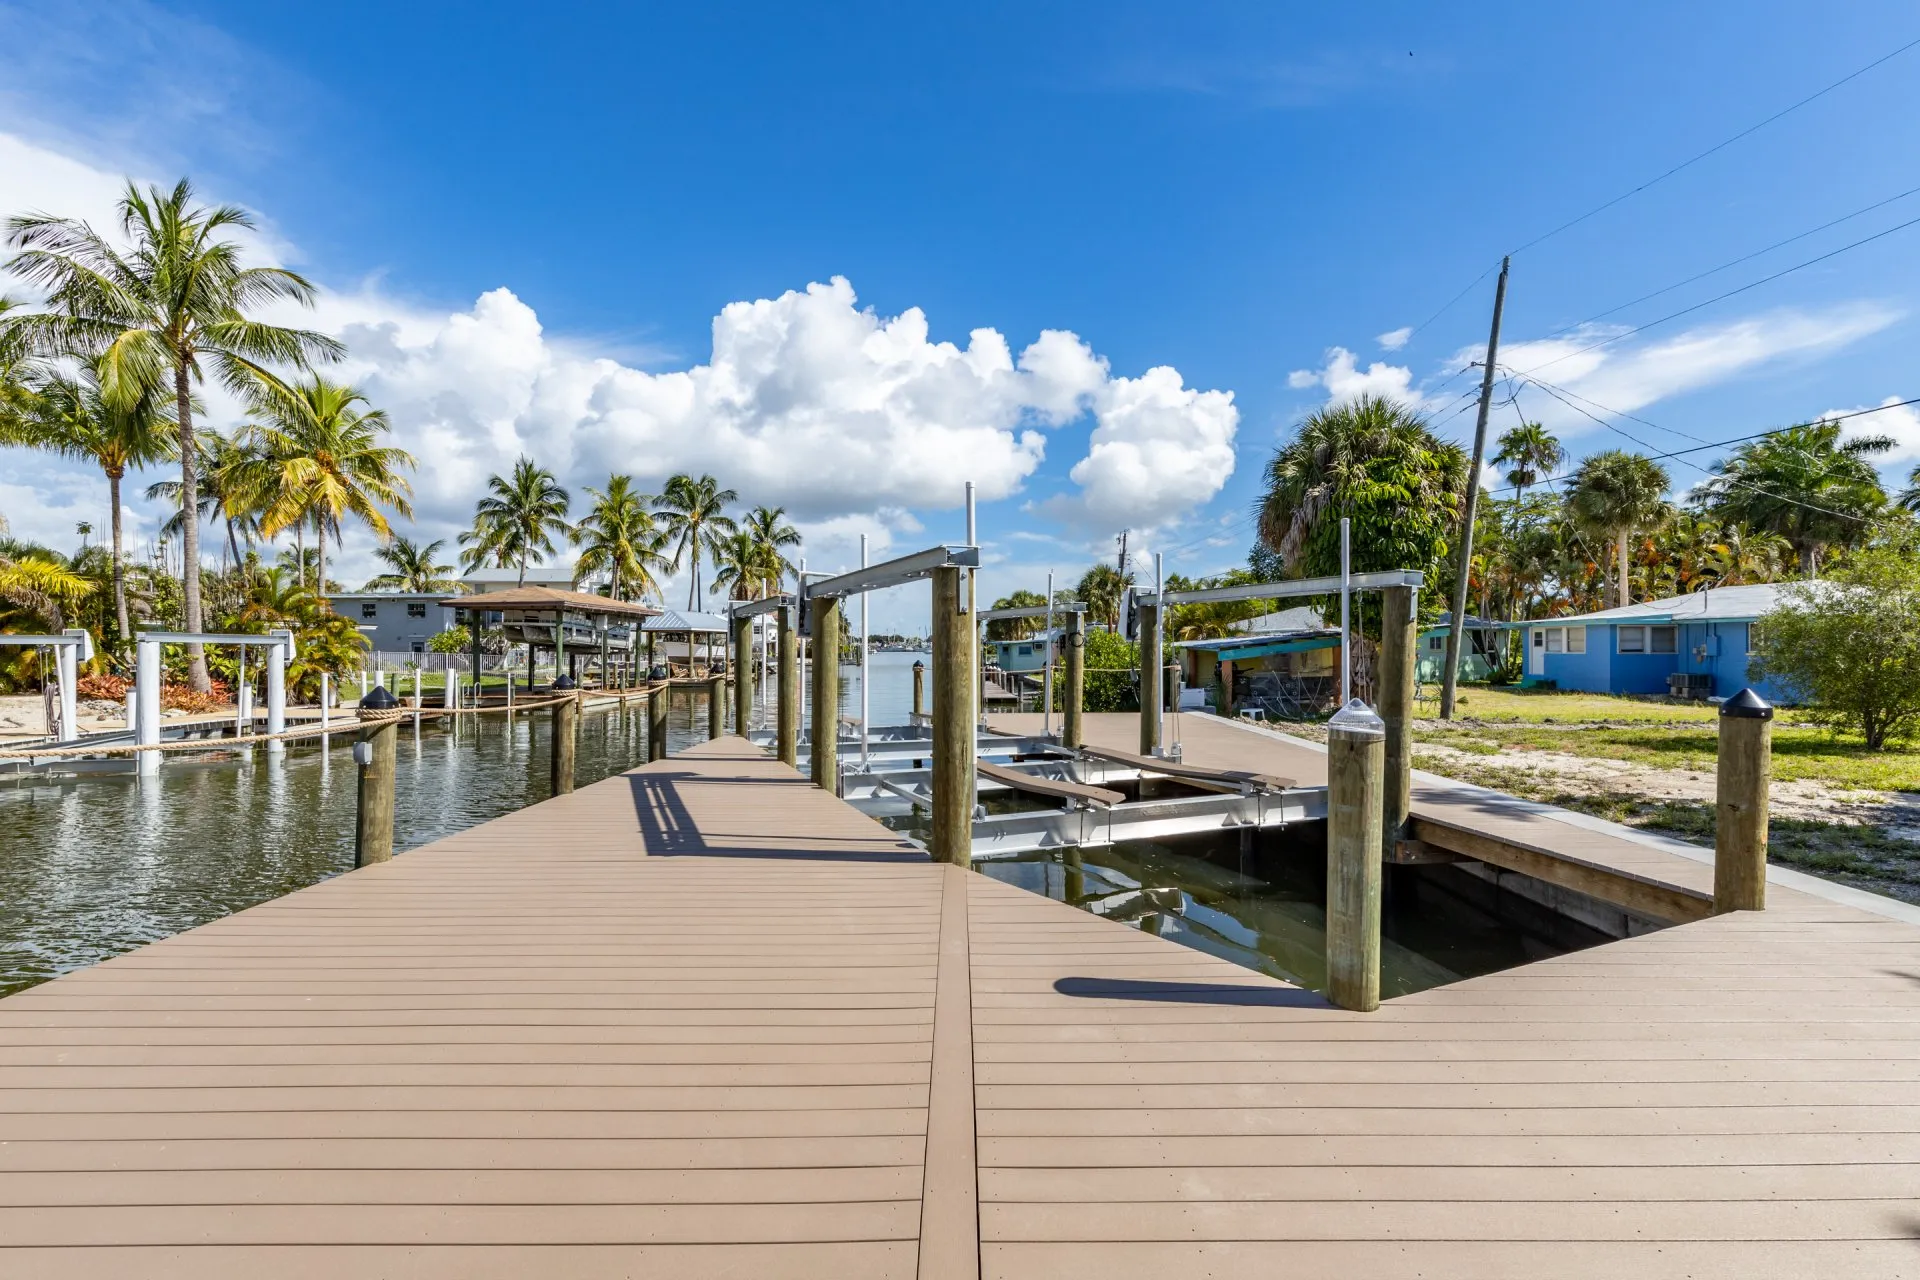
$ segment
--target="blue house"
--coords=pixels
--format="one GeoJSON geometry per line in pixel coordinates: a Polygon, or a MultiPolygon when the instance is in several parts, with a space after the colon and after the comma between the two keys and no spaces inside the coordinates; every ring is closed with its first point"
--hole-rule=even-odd
{"type": "MultiPolygon", "coordinates": [[[[1577,616],[1528,624],[1524,684],[1609,694],[1671,694],[1702,699],[1730,697],[1748,685],[1753,623],[1776,605],[1781,587],[1774,584],[1719,588],[1577,616]]],[[[1756,689],[1771,701],[1783,701],[1782,691],[1762,683],[1756,689]]]]}

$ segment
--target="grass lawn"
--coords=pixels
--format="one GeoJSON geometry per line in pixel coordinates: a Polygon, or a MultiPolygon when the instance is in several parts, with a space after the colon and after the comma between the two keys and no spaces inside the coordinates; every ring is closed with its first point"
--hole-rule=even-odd
{"type": "MultiPolygon", "coordinates": [[[[1456,727],[1429,719],[1415,726],[1415,740],[1488,756],[1504,752],[1553,752],[1626,761],[1655,768],[1712,773],[1717,749],[1717,709],[1707,705],[1673,704],[1602,695],[1470,688],[1459,699],[1456,727]]],[[[1859,741],[1796,722],[1790,709],[1775,720],[1773,774],[1780,781],[1817,781],[1840,789],[1920,792],[1920,752],[1910,743],[1905,750],[1870,752],[1859,741]]],[[[1420,701],[1421,716],[1437,716],[1437,702],[1420,701]]]]}

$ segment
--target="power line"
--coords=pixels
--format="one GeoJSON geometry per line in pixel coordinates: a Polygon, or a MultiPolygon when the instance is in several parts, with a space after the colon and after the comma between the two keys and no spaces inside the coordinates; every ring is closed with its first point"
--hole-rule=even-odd
{"type": "Polygon", "coordinates": [[[1586,352],[1608,345],[1753,289],[1920,223],[1920,216],[1907,221],[1767,276],[1658,318],[1630,328],[1556,357],[1521,373],[1523,377],[1586,352]]]}
{"type": "MultiPolygon", "coordinates": [[[[1733,477],[1722,475],[1721,479],[1731,485],[1743,488],[1791,505],[1845,519],[1854,520],[1864,524],[1870,523],[1869,518],[1856,513],[1839,511],[1823,507],[1773,491],[1759,485],[1733,477]]],[[[1649,449],[1653,447],[1619,427],[1614,423],[1601,418],[1561,395],[1560,389],[1534,379],[1526,379],[1563,404],[1644,449],[1649,449]]],[[[1662,456],[1680,459],[1683,465],[1689,466],[1705,475],[1713,474],[1711,470],[1684,458],[1683,454],[1702,451],[1696,449],[1672,453],[1662,456]]],[[[1602,409],[1617,416],[1626,416],[1601,404],[1602,409]]],[[[1774,434],[1783,428],[1764,434],[1774,434]]],[[[1882,408],[1892,408],[1898,406],[1889,405],[1882,408]]],[[[1725,447],[1721,446],[1702,446],[1707,447],[1725,447]]]]}
{"type": "Polygon", "coordinates": [[[1920,185],[1856,210],[1742,256],[1576,322],[1551,331],[1544,336],[1550,338],[1586,325],[1736,266],[1890,204],[1920,193],[1920,185]]]}
{"type": "Polygon", "coordinates": [[[1676,175],[1684,170],[1826,95],[1899,55],[1920,45],[1920,37],[1906,43],[1796,102],[1672,167],[1660,174],[1527,242],[1510,253],[1517,255],[1676,175]]]}
{"type": "MultiPolygon", "coordinates": [[[[1616,205],[1674,176],[1682,171],[1841,87],[1862,75],[1920,44],[1920,37],[1900,46],[1811,94],[1682,162],[1649,180],[1528,241],[1507,255],[1513,256],[1542,243],[1616,205]]],[[[1462,289],[1425,320],[1411,330],[1407,337],[1411,340],[1449,310],[1497,269],[1499,263],[1493,262],[1462,289]]]]}
{"type": "MultiPolygon", "coordinates": [[[[1830,415],[1790,426],[1773,428],[1753,434],[1703,444],[1687,449],[1675,450],[1649,455],[1650,460],[1656,461],[1682,458],[1693,453],[1720,449],[1777,435],[1804,426],[1840,421],[1920,404],[1920,396],[1875,407],[1842,414],[1830,415]]],[[[1676,434],[1686,434],[1598,403],[1587,400],[1603,411],[1641,423],[1657,430],[1672,431],[1676,434]]],[[[1526,376],[1525,381],[1530,382],[1549,394],[1560,391],[1576,399],[1587,399],[1574,393],[1526,376]]],[[[1573,478],[1578,472],[1567,472],[1560,475],[1543,479],[1533,484],[1548,484],[1573,478]]],[[[1533,486],[1509,485],[1493,492],[1503,493],[1533,486]]],[[[1596,421],[1600,421],[1576,405],[1567,406],[1596,421]]],[[[1688,436],[1692,440],[1700,437],[1688,436]]]]}

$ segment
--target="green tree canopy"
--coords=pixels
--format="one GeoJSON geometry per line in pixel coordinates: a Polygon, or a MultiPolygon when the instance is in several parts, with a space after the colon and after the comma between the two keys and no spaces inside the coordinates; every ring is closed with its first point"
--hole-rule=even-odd
{"type": "Polygon", "coordinates": [[[1574,526],[1581,532],[1613,543],[1616,552],[1614,584],[1621,607],[1631,603],[1629,546],[1633,533],[1658,527],[1672,511],[1664,496],[1670,483],[1666,470],[1650,458],[1620,450],[1609,450],[1586,457],[1575,473],[1565,502],[1574,526]]]}
{"type": "Polygon", "coordinates": [[[518,567],[518,585],[524,586],[527,563],[540,563],[555,550],[554,536],[567,537],[573,532],[566,519],[570,506],[570,495],[550,471],[535,464],[531,458],[520,456],[509,477],[489,476],[488,493],[476,506],[474,527],[458,536],[459,543],[468,549],[462,554],[462,566],[469,571],[488,564],[518,567]]]}
{"type": "MultiPolygon", "coordinates": [[[[1429,582],[1443,582],[1467,479],[1468,461],[1460,446],[1435,437],[1423,415],[1385,396],[1364,395],[1316,410],[1302,422],[1293,439],[1276,450],[1265,469],[1266,490],[1256,510],[1260,538],[1291,578],[1337,575],[1340,565],[1340,518],[1351,521],[1351,564],[1354,572],[1412,569],[1426,572],[1429,582]]],[[[1359,625],[1367,634],[1378,636],[1379,602],[1365,594],[1357,599],[1359,625]]],[[[1423,611],[1437,613],[1441,591],[1423,591],[1423,611]]]]}
{"type": "Polygon", "coordinates": [[[1894,447],[1891,437],[1877,436],[1842,440],[1839,422],[1819,422],[1780,430],[1739,446],[1730,457],[1715,464],[1715,475],[1702,487],[1701,500],[1721,519],[1784,538],[1792,546],[1804,574],[1815,576],[1828,549],[1865,546],[1889,501],[1871,459],[1894,447]]]}
{"type": "Polygon", "coordinates": [[[1771,679],[1784,686],[1816,722],[1861,735],[1870,750],[1878,751],[1920,733],[1920,557],[1877,548],[1848,555],[1829,580],[1791,584],[1783,589],[1780,604],[1757,622],[1751,672],[1754,679],[1771,679]]]}

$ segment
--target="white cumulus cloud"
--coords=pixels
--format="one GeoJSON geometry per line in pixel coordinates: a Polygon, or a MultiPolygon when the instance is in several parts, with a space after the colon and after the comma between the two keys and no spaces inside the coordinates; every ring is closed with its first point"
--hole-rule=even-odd
{"type": "Polygon", "coordinates": [[[1406,346],[1412,335],[1413,331],[1412,326],[1404,326],[1378,335],[1377,342],[1385,350],[1396,351],[1406,346]]]}
{"type": "Polygon", "coordinates": [[[1387,397],[1418,406],[1423,398],[1412,390],[1413,376],[1410,368],[1376,361],[1365,369],[1360,369],[1355,354],[1344,347],[1335,346],[1327,350],[1322,368],[1295,370],[1288,375],[1288,386],[1300,390],[1318,387],[1327,390],[1329,402],[1339,403],[1367,394],[1387,397]]]}
{"type": "Polygon", "coordinates": [[[1238,412],[1230,392],[1185,387],[1178,370],[1160,365],[1136,379],[1112,378],[1092,397],[1096,422],[1087,453],[1069,472],[1080,493],[1053,497],[1042,508],[1072,525],[1102,531],[1127,527],[1152,528],[1172,520],[1217,495],[1234,469],[1238,412]]]}
{"type": "Polygon", "coordinates": [[[1887,396],[1878,406],[1866,405],[1828,410],[1821,417],[1835,417],[1877,408],[1881,411],[1846,418],[1841,424],[1842,436],[1849,439],[1868,437],[1892,438],[1894,445],[1890,451],[1875,458],[1877,464],[1889,466],[1920,461],[1920,406],[1901,403],[1909,397],[1887,396]]]}

